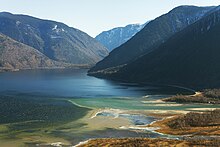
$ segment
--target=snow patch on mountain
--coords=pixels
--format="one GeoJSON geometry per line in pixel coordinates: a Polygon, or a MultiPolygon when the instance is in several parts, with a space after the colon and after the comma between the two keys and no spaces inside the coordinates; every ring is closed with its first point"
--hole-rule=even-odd
{"type": "Polygon", "coordinates": [[[58,29],[56,28],[59,26],[55,25],[52,29],[53,31],[58,29]]]}
{"type": "Polygon", "coordinates": [[[111,51],[126,42],[130,39],[137,33],[144,28],[146,24],[150,22],[148,20],[148,22],[144,24],[131,24],[124,27],[120,27],[111,29],[112,30],[105,31],[101,33],[95,37],[97,41],[99,41],[101,43],[111,51]]]}

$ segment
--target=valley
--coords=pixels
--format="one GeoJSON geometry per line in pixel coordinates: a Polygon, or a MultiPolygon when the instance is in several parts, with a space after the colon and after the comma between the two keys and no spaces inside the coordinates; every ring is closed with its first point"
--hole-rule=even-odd
{"type": "Polygon", "coordinates": [[[42,8],[42,12],[33,13],[35,11],[25,5],[21,5],[32,13],[20,14],[28,11],[16,11],[20,13],[0,12],[0,147],[55,147],[134,146],[179,146],[220,146],[220,52],[219,48],[220,24],[220,6],[208,6],[204,4],[200,6],[186,5],[173,5],[171,10],[169,6],[159,12],[165,5],[156,11],[151,2],[142,6],[141,2],[133,4],[131,8],[121,9],[133,2],[122,3],[118,1],[121,5],[117,6],[107,2],[101,4],[94,1],[92,3],[88,1],[88,5],[74,5],[82,2],[77,1],[65,3],[53,2],[54,7],[43,8],[49,4],[41,5],[36,0],[36,8],[42,8]],[[143,23],[136,23],[139,15],[143,23]],[[87,34],[79,29],[91,30],[87,34]],[[92,31],[97,32],[89,36],[92,31]],[[139,11],[143,7],[143,12],[139,11]],[[127,21],[132,18],[129,23],[127,21]]]}

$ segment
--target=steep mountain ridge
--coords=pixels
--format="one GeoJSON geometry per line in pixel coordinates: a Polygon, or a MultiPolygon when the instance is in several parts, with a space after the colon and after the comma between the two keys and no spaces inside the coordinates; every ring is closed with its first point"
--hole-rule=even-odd
{"type": "Polygon", "coordinates": [[[163,15],[150,22],[139,32],[132,38],[124,44],[117,48],[112,51],[106,58],[99,62],[94,67],[89,70],[89,75],[95,75],[98,73],[99,75],[104,72],[114,69],[116,70],[142,56],[151,52],[158,47],[163,43],[168,40],[171,36],[180,31],[199,20],[211,10],[216,7],[206,7],[186,6],[180,6],[175,8],[166,14],[163,15]]]}
{"type": "Polygon", "coordinates": [[[164,84],[185,86],[198,89],[220,87],[220,44],[219,40],[220,32],[220,6],[214,12],[210,13],[198,21],[173,36],[167,41],[159,46],[156,50],[139,58],[133,62],[114,72],[106,72],[100,75],[101,76],[133,82],[144,82],[160,84],[164,84]]]}
{"type": "Polygon", "coordinates": [[[77,29],[69,27],[62,23],[48,20],[44,20],[25,15],[16,15],[6,12],[2,12],[0,15],[0,32],[14,39],[15,40],[30,46],[37,49],[51,59],[58,61],[70,63],[75,64],[94,64],[103,58],[108,55],[108,50],[96,40],[85,33],[77,29]]]}

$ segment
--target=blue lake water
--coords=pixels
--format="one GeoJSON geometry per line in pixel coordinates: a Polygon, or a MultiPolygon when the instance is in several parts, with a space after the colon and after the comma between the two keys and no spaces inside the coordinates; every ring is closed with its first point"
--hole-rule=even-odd
{"type": "MultiPolygon", "coordinates": [[[[108,125],[115,120],[110,118],[118,117],[124,119],[132,124],[132,126],[145,125],[150,123],[156,119],[137,112],[127,112],[127,111],[140,110],[138,111],[151,110],[186,110],[192,108],[204,108],[208,107],[212,108],[219,107],[214,105],[201,105],[197,104],[181,105],[167,105],[163,103],[152,103],[152,101],[178,93],[187,94],[192,93],[192,91],[180,88],[167,86],[160,86],[144,85],[118,82],[87,76],[87,70],[59,69],[54,70],[30,70],[15,72],[6,72],[0,74],[0,94],[10,94],[13,98],[18,94],[22,94],[16,98],[24,97],[30,99],[32,94],[37,96],[37,98],[43,97],[64,98],[73,104],[79,106],[95,109],[94,111],[101,109],[114,109],[113,112],[101,112],[96,117],[100,117],[104,120],[109,117],[110,122],[106,122],[108,125]],[[125,113],[114,113],[120,110],[127,110],[125,113]]],[[[121,137],[168,137],[148,130],[135,131],[129,129],[121,130],[119,126],[114,126],[114,122],[110,128],[97,127],[95,123],[91,126],[86,124],[92,120],[89,116],[85,116],[86,123],[80,120],[73,120],[69,123],[65,124],[65,127],[61,126],[50,130],[51,134],[61,138],[64,138],[71,142],[73,145],[90,138],[121,137]]],[[[35,132],[27,134],[32,128],[32,126],[26,130],[23,130],[18,133],[18,136],[24,132],[25,132],[24,138],[31,135],[38,136],[44,135],[48,136],[46,127],[43,131],[35,130],[35,132]]],[[[0,136],[0,142],[5,141],[10,143],[11,140],[5,140],[4,135],[2,140],[0,136]]],[[[10,132],[6,132],[5,136],[11,136],[10,132]]],[[[23,140],[18,137],[18,141],[23,143],[23,140]]],[[[53,139],[55,143],[58,140],[53,139]]],[[[35,144],[32,140],[29,142],[35,144]]],[[[55,98],[53,103],[56,103],[55,98]]]]}
{"type": "Polygon", "coordinates": [[[177,93],[181,91],[181,89],[177,88],[165,87],[145,86],[115,82],[107,80],[95,78],[96,77],[87,76],[87,70],[60,69],[58,70],[30,70],[15,72],[8,72],[0,74],[0,93],[7,92],[13,92],[26,93],[48,95],[60,96],[71,97],[87,97],[85,98],[92,97],[137,97],[146,95],[150,94],[173,93],[177,93]]]}

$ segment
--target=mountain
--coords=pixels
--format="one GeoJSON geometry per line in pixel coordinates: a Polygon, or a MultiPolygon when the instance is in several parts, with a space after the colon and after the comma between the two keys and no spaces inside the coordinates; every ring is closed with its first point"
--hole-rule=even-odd
{"type": "Polygon", "coordinates": [[[185,86],[198,89],[220,87],[220,31],[220,5],[211,13],[205,16],[201,19],[173,36],[167,41],[162,44],[156,49],[150,53],[143,56],[139,58],[133,62],[113,73],[106,73],[108,78],[109,77],[132,82],[148,82],[152,83],[165,84],[185,86]]]}
{"type": "Polygon", "coordinates": [[[124,27],[119,27],[106,31],[103,32],[96,36],[95,39],[99,41],[102,44],[110,51],[118,47],[129,40],[131,38],[145,26],[148,22],[144,24],[131,24],[124,27]]]}
{"type": "Polygon", "coordinates": [[[168,40],[172,36],[176,33],[182,30],[191,24],[195,23],[195,22],[203,17],[208,12],[215,7],[206,7],[186,6],[180,6],[176,8],[165,14],[148,23],[144,28],[128,41],[112,51],[105,59],[97,63],[95,67],[89,70],[89,75],[96,75],[96,72],[100,74],[106,70],[117,68],[119,68],[125,65],[142,56],[151,52],[155,49],[160,45],[168,40]]]}
{"type": "Polygon", "coordinates": [[[96,40],[85,33],[77,29],[69,27],[62,23],[48,20],[44,20],[24,15],[16,15],[6,12],[2,12],[0,15],[0,32],[8,36],[17,41],[25,44],[34,48],[38,50],[49,58],[53,60],[75,64],[88,64],[92,65],[94,64],[108,55],[108,50],[96,40]]]}
{"type": "Polygon", "coordinates": [[[2,34],[0,34],[0,71],[10,70],[27,69],[31,69],[54,68],[58,68],[70,66],[69,64],[57,62],[50,59],[43,54],[37,50],[31,47],[16,41],[2,34]]]}

